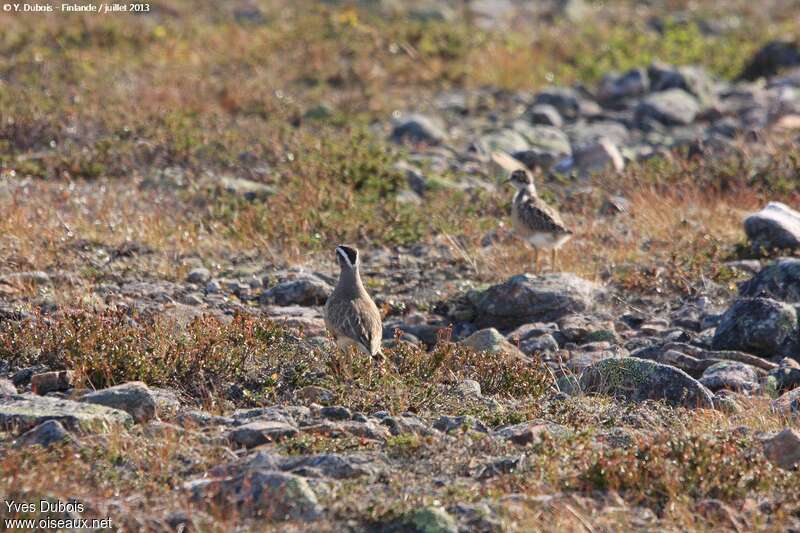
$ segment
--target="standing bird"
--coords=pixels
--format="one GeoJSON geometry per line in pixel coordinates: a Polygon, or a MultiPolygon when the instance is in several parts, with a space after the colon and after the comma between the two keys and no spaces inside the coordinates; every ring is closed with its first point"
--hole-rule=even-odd
{"type": "Polygon", "coordinates": [[[337,261],[341,269],[337,285],[326,302],[324,315],[326,326],[334,337],[339,348],[345,350],[350,346],[356,346],[360,351],[377,359],[382,359],[381,346],[383,329],[381,315],[376,305],[365,289],[359,271],[359,253],[355,248],[340,245],[335,248],[337,261]]]}
{"type": "Polygon", "coordinates": [[[492,159],[510,172],[510,177],[506,182],[512,184],[517,190],[512,203],[512,225],[516,234],[531,244],[534,249],[534,261],[535,271],[539,273],[539,249],[551,249],[551,268],[555,271],[556,265],[557,250],[572,237],[572,231],[566,228],[558,212],[538,197],[532,175],[522,163],[504,153],[495,152],[492,159]]]}

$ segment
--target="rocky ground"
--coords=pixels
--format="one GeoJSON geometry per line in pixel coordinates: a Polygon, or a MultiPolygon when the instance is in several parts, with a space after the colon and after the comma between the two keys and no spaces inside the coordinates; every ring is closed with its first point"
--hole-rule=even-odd
{"type": "Polygon", "coordinates": [[[83,24],[81,32],[52,21],[36,30],[13,18],[0,74],[2,112],[0,261],[0,491],[5,502],[59,501],[67,507],[50,512],[2,506],[2,518],[111,518],[116,527],[133,530],[325,530],[338,531],[800,530],[800,278],[799,190],[800,48],[796,41],[751,29],[767,16],[779,27],[798,27],[797,13],[771,2],[760,14],[734,1],[721,13],[574,2],[473,2],[466,31],[460,34],[461,7],[445,2],[327,4],[276,14],[247,3],[230,10],[191,10],[176,1],[130,31],[107,21],[83,24]],[[384,315],[384,367],[337,350],[325,331],[321,310],[338,277],[332,246],[342,240],[360,246],[365,283],[384,315]],[[541,196],[560,209],[574,233],[559,268],[532,273],[531,253],[508,229],[510,195],[489,155],[504,150],[533,169],[541,196]],[[61,84],[79,59],[88,64],[80,83],[113,101],[125,94],[147,95],[139,107],[117,102],[117,111],[74,105],[80,94],[61,84]],[[116,62],[134,42],[188,70],[175,73],[156,59],[127,67],[116,62]],[[186,52],[196,40],[220,38],[237,44],[201,58],[186,52]],[[507,78],[517,64],[545,64],[542,78],[507,78]],[[713,52],[739,38],[747,52],[721,63],[713,52]],[[608,40],[592,65],[585,61],[596,34],[608,40]],[[524,23],[553,33],[529,44],[524,23]],[[632,58],[628,40],[654,56],[632,58]],[[303,48],[303,61],[286,61],[288,52],[303,48]],[[181,117],[164,111],[170,105],[191,110],[181,117]],[[12,98],[18,88],[29,90],[29,102],[12,98]]]}

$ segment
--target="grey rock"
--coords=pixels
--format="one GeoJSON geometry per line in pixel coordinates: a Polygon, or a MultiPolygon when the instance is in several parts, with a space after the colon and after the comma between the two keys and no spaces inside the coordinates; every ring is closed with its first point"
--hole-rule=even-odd
{"type": "Polygon", "coordinates": [[[85,395],[80,398],[80,402],[101,405],[128,412],[137,423],[147,422],[156,416],[156,401],[146,384],[139,382],[129,382],[123,384],[96,391],[85,395]]]}
{"type": "Polygon", "coordinates": [[[481,397],[482,393],[480,384],[477,381],[469,379],[464,379],[456,385],[456,390],[459,395],[465,398],[477,398],[481,397]]]}
{"type": "Polygon", "coordinates": [[[623,99],[640,96],[645,94],[649,91],[650,81],[646,70],[641,68],[634,68],[620,75],[614,74],[608,74],[604,76],[599,85],[597,91],[597,96],[600,101],[607,102],[613,102],[623,99]]]}
{"type": "Polygon", "coordinates": [[[753,248],[757,250],[762,248],[767,250],[780,249],[796,249],[800,247],[800,213],[779,202],[771,202],[759,212],[749,215],[744,222],[744,229],[753,248]]]}
{"type": "Polygon", "coordinates": [[[505,339],[503,335],[494,328],[487,328],[475,332],[461,343],[477,351],[482,352],[503,353],[510,356],[524,357],[524,354],[515,346],[505,339]]]}
{"type": "Polygon", "coordinates": [[[211,274],[209,270],[202,267],[192,269],[187,276],[187,282],[192,283],[203,285],[209,282],[211,278],[211,274]]]}
{"type": "Polygon", "coordinates": [[[525,136],[513,129],[504,129],[483,135],[478,140],[473,143],[473,148],[478,152],[486,156],[490,155],[494,151],[500,151],[512,154],[525,151],[529,149],[529,143],[525,136]]]}
{"type": "Polygon", "coordinates": [[[774,412],[787,416],[795,415],[800,412],[800,388],[795,388],[795,389],[788,391],[772,402],[771,407],[774,412]]]}
{"type": "Polygon", "coordinates": [[[666,125],[687,125],[692,123],[700,110],[700,106],[694,97],[682,89],[670,89],[665,91],[651,94],[642,100],[636,108],[637,121],[641,122],[647,119],[651,119],[666,125]]]}
{"type": "Polygon", "coordinates": [[[275,189],[268,185],[247,179],[230,176],[221,176],[219,179],[219,187],[226,192],[243,198],[249,201],[264,200],[276,193],[275,189]]]}
{"type": "Polygon", "coordinates": [[[271,288],[264,293],[259,301],[263,304],[274,304],[280,306],[288,306],[292,305],[307,306],[316,306],[323,305],[333,289],[328,283],[314,276],[305,276],[300,278],[292,280],[284,281],[271,288]]]}
{"type": "Polygon", "coordinates": [[[789,470],[793,469],[800,464],[800,433],[790,428],[786,428],[777,434],[763,441],[764,449],[764,453],[768,460],[783,469],[789,470]]]}
{"type": "Polygon", "coordinates": [[[756,52],[751,60],[747,63],[738,79],[753,80],[763,77],[768,77],[774,75],[781,69],[800,65],[800,44],[797,42],[777,40],[769,42],[756,52]]]}
{"type": "Polygon", "coordinates": [[[411,533],[458,533],[458,526],[454,518],[443,508],[434,506],[428,506],[411,511],[402,516],[393,524],[387,524],[387,531],[405,531],[411,533]]]}
{"type": "Polygon", "coordinates": [[[733,361],[724,361],[715,364],[706,369],[698,381],[714,393],[722,389],[740,392],[754,393],[759,388],[757,372],[753,367],[744,363],[733,361]]]}
{"type": "Polygon", "coordinates": [[[319,386],[309,385],[300,389],[295,392],[295,399],[320,404],[326,404],[333,401],[334,395],[332,391],[328,389],[319,386]]]}
{"type": "Polygon", "coordinates": [[[481,480],[489,479],[495,476],[512,473],[524,467],[525,463],[525,454],[515,457],[508,457],[493,461],[488,464],[478,473],[477,478],[481,480]]]}
{"type": "Polygon", "coordinates": [[[381,419],[381,424],[387,427],[392,435],[397,435],[411,433],[424,436],[433,434],[433,430],[426,425],[422,420],[415,416],[402,415],[398,416],[386,416],[381,419]]]}
{"type": "Polygon", "coordinates": [[[535,104],[526,113],[526,115],[532,124],[544,125],[559,128],[563,125],[563,119],[556,108],[554,106],[547,104],[535,104]]]}
{"type": "Polygon", "coordinates": [[[565,437],[570,434],[570,430],[564,426],[540,420],[532,420],[523,423],[502,427],[495,430],[492,435],[497,438],[508,440],[513,443],[519,445],[526,445],[540,440],[546,434],[551,437],[565,437]]]}
{"type": "Polygon", "coordinates": [[[261,420],[257,420],[235,428],[228,433],[228,438],[236,444],[249,448],[270,442],[275,442],[285,438],[295,436],[298,432],[297,428],[284,422],[261,420]]]}
{"type": "Polygon", "coordinates": [[[602,139],[606,139],[619,147],[625,144],[629,141],[631,136],[630,132],[626,126],[620,122],[612,120],[602,120],[589,123],[579,121],[565,129],[568,136],[574,152],[583,147],[597,143],[602,139]]]}
{"type": "Polygon", "coordinates": [[[711,346],[717,350],[738,350],[766,357],[792,354],[797,343],[798,331],[797,313],[794,307],[775,300],[763,298],[740,298],[725,312],[716,330],[711,346]]]}
{"type": "Polygon", "coordinates": [[[520,343],[520,349],[524,354],[545,353],[556,352],[559,348],[558,342],[556,340],[551,334],[546,334],[536,337],[531,337],[526,339],[520,343]]]}
{"type": "Polygon", "coordinates": [[[534,105],[543,104],[550,105],[557,109],[561,116],[568,119],[574,119],[582,115],[590,114],[599,111],[599,106],[586,98],[574,89],[565,87],[551,87],[540,92],[536,95],[534,105]]]}
{"type": "Polygon", "coordinates": [[[564,156],[570,155],[572,151],[568,136],[561,130],[551,126],[541,125],[530,125],[521,121],[516,121],[513,125],[514,129],[522,135],[527,141],[531,148],[545,154],[548,154],[555,159],[564,156]]]}
{"type": "Polygon", "coordinates": [[[73,383],[74,375],[72,371],[64,370],[34,374],[31,378],[31,389],[34,394],[45,395],[51,392],[56,392],[65,391],[73,387],[73,383]]]}
{"type": "Polygon", "coordinates": [[[754,277],[739,286],[739,295],[743,297],[756,297],[769,298],[788,303],[800,303],[800,259],[792,258],[787,258],[778,260],[759,271],[754,277]]]}
{"type": "Polygon", "coordinates": [[[472,416],[467,415],[461,416],[447,416],[445,415],[436,420],[433,425],[433,428],[445,433],[449,433],[455,430],[459,430],[464,429],[484,433],[488,433],[488,430],[484,424],[479,420],[472,416]]]}
{"type": "Polygon", "coordinates": [[[288,470],[298,474],[308,469],[313,469],[320,472],[323,476],[335,479],[351,479],[374,476],[378,471],[376,458],[368,455],[355,453],[346,455],[333,453],[306,455],[294,457],[279,457],[280,470],[288,470]]]}
{"type": "Polygon", "coordinates": [[[351,411],[345,407],[341,406],[330,406],[320,409],[320,415],[327,419],[336,420],[347,420],[351,419],[352,415],[351,411]]]}
{"type": "Polygon", "coordinates": [[[74,441],[73,437],[64,427],[61,423],[56,420],[48,420],[41,423],[19,436],[13,444],[17,447],[25,447],[35,445],[46,447],[66,441],[74,441]]]}
{"type": "Polygon", "coordinates": [[[402,143],[407,142],[413,144],[417,144],[436,145],[445,140],[447,136],[443,128],[439,125],[435,119],[419,114],[411,114],[397,122],[395,124],[391,134],[391,140],[395,142],[402,143]]]}
{"type": "Polygon", "coordinates": [[[701,108],[706,108],[712,106],[717,102],[714,87],[714,82],[710,76],[703,68],[696,66],[686,66],[674,67],[655,63],[649,67],[648,71],[650,76],[653,91],[664,91],[672,89],[680,89],[694,96],[700,104],[701,108]]]}
{"type": "Polygon", "coordinates": [[[0,396],[14,395],[17,394],[17,390],[13,383],[9,380],[4,378],[0,378],[0,396]]]}
{"type": "Polygon", "coordinates": [[[320,515],[322,510],[313,491],[304,478],[292,474],[262,469],[252,469],[233,476],[212,479],[204,478],[186,483],[183,489],[189,492],[193,500],[205,503],[217,509],[225,509],[232,506],[239,515],[252,517],[261,516],[275,521],[290,520],[314,520],[320,515]]]}
{"type": "Polygon", "coordinates": [[[621,172],[625,166],[625,161],[618,147],[608,139],[603,138],[596,142],[588,145],[582,146],[574,151],[573,158],[575,167],[581,175],[587,175],[608,170],[612,170],[616,172],[621,172]]]}
{"type": "MultiPolygon", "coordinates": [[[[781,366],[770,371],[768,375],[768,386],[772,387],[775,393],[780,393],[800,387],[800,368],[781,364],[781,366]]],[[[797,363],[793,360],[789,360],[791,361],[797,363]]]]}
{"type": "Polygon", "coordinates": [[[542,276],[533,276],[526,274],[517,275],[500,284],[492,286],[483,292],[471,295],[476,312],[475,324],[479,327],[495,327],[501,329],[510,329],[531,322],[547,322],[556,320],[568,314],[579,313],[589,310],[600,291],[599,285],[571,274],[562,273],[542,276]]]}
{"type": "Polygon", "coordinates": [[[605,394],[635,402],[646,400],[662,400],[671,405],[688,407],[713,408],[713,396],[708,389],[683,371],[671,366],[633,357],[617,359],[607,359],[594,364],[587,368],[581,376],[580,385],[583,392],[605,394]]]}
{"type": "Polygon", "coordinates": [[[28,431],[39,424],[48,420],[57,420],[66,428],[71,431],[84,432],[103,432],[122,427],[127,427],[133,425],[133,419],[123,411],[99,405],[88,404],[56,398],[31,395],[0,396],[0,428],[17,433],[28,431]]]}

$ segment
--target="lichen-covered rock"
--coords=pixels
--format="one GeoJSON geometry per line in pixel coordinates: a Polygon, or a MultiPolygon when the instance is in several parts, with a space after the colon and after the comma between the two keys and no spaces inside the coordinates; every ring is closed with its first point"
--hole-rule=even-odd
{"type": "Polygon", "coordinates": [[[695,408],[713,408],[713,396],[708,389],[683,371],[674,367],[635,357],[627,357],[618,359],[606,359],[592,365],[585,370],[580,379],[580,387],[584,392],[610,395],[634,402],[646,400],[662,400],[671,405],[695,408]]]}
{"type": "Polygon", "coordinates": [[[491,287],[485,291],[471,296],[476,312],[475,323],[481,328],[492,327],[500,329],[510,329],[531,322],[547,322],[557,320],[565,315],[584,312],[592,307],[600,289],[597,284],[571,274],[561,273],[542,276],[523,274],[512,277],[505,282],[491,287]]]}
{"type": "Polygon", "coordinates": [[[795,415],[800,412],[800,388],[796,388],[785,393],[773,401],[771,405],[773,411],[786,416],[795,415]]]}
{"type": "Polygon", "coordinates": [[[524,354],[514,345],[507,341],[503,335],[494,328],[487,328],[475,332],[461,343],[477,351],[482,352],[504,353],[510,356],[524,357],[524,354]]]}
{"type": "Polygon", "coordinates": [[[406,531],[410,533],[458,533],[458,527],[455,519],[441,507],[429,506],[407,513],[394,524],[388,525],[388,531],[406,531]]]}
{"type": "Polygon", "coordinates": [[[433,424],[433,428],[446,433],[456,430],[466,430],[475,431],[483,433],[487,433],[489,431],[481,421],[470,415],[458,416],[447,416],[445,415],[436,420],[433,424]]]}
{"type": "Polygon", "coordinates": [[[744,230],[752,247],[756,250],[764,249],[768,250],[779,249],[795,249],[800,248],[800,213],[779,202],[770,202],[762,210],[748,216],[744,221],[744,230]]]}
{"type": "Polygon", "coordinates": [[[788,303],[800,303],[800,259],[794,258],[787,258],[778,260],[759,271],[754,277],[739,286],[739,295],[743,297],[756,297],[769,298],[788,303]]]}
{"type": "Polygon", "coordinates": [[[798,331],[797,314],[794,307],[775,300],[763,298],[740,298],[725,312],[716,330],[712,343],[713,348],[719,350],[739,350],[767,357],[792,353],[797,343],[798,331]]]}
{"type": "Polygon", "coordinates": [[[0,397],[0,428],[17,433],[21,433],[29,430],[47,420],[57,420],[66,428],[71,431],[86,432],[105,432],[117,427],[124,427],[133,425],[133,420],[130,415],[123,411],[100,405],[89,404],[68,400],[25,394],[27,395],[12,395],[0,397]]]}
{"type": "Polygon", "coordinates": [[[739,392],[743,392],[752,393],[757,391],[759,387],[758,380],[758,375],[755,369],[751,366],[744,363],[733,361],[723,361],[714,364],[705,370],[699,382],[713,392],[724,389],[739,392]]]}
{"type": "Polygon", "coordinates": [[[304,478],[292,474],[264,469],[253,469],[233,476],[218,478],[205,478],[185,483],[184,488],[196,502],[202,502],[216,509],[230,509],[249,517],[263,517],[274,521],[293,520],[314,520],[322,513],[315,494],[304,478]]]}
{"type": "Polygon", "coordinates": [[[102,405],[127,412],[131,415],[136,422],[141,423],[147,422],[156,416],[156,401],[146,384],[139,382],[130,382],[96,391],[85,395],[80,398],[80,402],[102,405]]]}

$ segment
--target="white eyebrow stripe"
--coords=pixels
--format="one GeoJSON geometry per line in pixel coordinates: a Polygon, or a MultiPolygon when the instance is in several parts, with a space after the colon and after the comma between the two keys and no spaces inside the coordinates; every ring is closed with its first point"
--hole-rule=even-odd
{"type": "Polygon", "coordinates": [[[346,252],[341,247],[337,246],[336,248],[336,252],[344,259],[348,266],[353,267],[353,265],[350,260],[346,252]]]}

